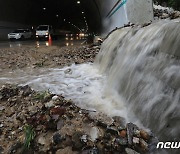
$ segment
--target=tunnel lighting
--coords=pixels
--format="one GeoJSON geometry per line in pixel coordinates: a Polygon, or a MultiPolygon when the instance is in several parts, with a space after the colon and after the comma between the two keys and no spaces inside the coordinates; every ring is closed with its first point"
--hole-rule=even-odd
{"type": "Polygon", "coordinates": [[[80,1],[77,1],[77,4],[80,4],[80,1]]]}
{"type": "Polygon", "coordinates": [[[82,13],[83,14],[84,14],[83,10],[82,13]]]}
{"type": "Polygon", "coordinates": [[[66,21],[66,19],[63,20],[66,21]]]}
{"type": "Polygon", "coordinates": [[[59,17],[58,13],[56,16],[57,17],[59,17]]]}
{"type": "Polygon", "coordinates": [[[44,10],[46,10],[45,6],[43,9],[44,10]]]}

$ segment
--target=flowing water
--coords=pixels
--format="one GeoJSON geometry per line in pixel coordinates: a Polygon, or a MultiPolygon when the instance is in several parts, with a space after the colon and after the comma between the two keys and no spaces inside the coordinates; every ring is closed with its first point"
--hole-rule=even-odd
{"type": "Polygon", "coordinates": [[[64,95],[67,99],[71,99],[81,107],[106,113],[110,116],[118,115],[124,117],[128,121],[136,123],[152,130],[161,140],[178,141],[180,134],[180,104],[180,63],[179,59],[180,55],[180,24],[178,19],[173,21],[167,21],[159,22],[143,28],[138,27],[130,28],[125,28],[114,31],[104,42],[94,64],[84,64],[68,66],[61,69],[58,68],[54,69],[53,68],[37,70],[16,70],[16,72],[7,72],[1,75],[0,76],[0,83],[8,82],[11,83],[28,84],[36,90],[49,90],[55,93],[64,95]]]}

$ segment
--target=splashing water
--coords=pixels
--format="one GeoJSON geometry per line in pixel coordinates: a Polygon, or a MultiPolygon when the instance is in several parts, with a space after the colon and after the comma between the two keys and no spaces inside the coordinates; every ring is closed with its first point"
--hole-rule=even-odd
{"type": "Polygon", "coordinates": [[[30,72],[30,71],[9,72],[0,76],[0,82],[13,82],[23,84],[28,84],[36,90],[49,90],[55,93],[64,95],[67,99],[71,99],[82,107],[103,112],[110,116],[118,115],[123,117],[128,121],[138,123],[139,119],[144,126],[153,130],[160,139],[173,141],[180,138],[180,133],[179,131],[180,127],[179,123],[180,117],[180,63],[178,57],[180,57],[180,24],[178,19],[174,21],[159,22],[143,28],[136,27],[132,28],[125,28],[114,31],[104,42],[94,64],[88,64],[74,65],[59,69],[44,69],[37,71],[30,72]]]}
{"type": "Polygon", "coordinates": [[[128,28],[115,31],[106,39],[96,60],[96,64],[99,68],[100,71],[108,76],[107,85],[108,88],[118,92],[126,101],[128,105],[128,110],[133,112],[142,122],[145,126],[151,128],[161,139],[168,140],[178,140],[180,136],[180,111],[180,64],[178,56],[180,57],[180,24],[178,20],[176,21],[169,21],[156,23],[144,28],[139,28],[137,27],[132,29],[128,28]],[[175,58],[173,58],[169,55],[174,55],[175,58]]]}

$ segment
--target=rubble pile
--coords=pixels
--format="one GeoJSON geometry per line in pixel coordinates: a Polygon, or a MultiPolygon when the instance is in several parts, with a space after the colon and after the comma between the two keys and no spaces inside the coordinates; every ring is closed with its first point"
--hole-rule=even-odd
{"type": "Polygon", "coordinates": [[[161,6],[154,5],[154,18],[157,19],[173,19],[180,18],[180,11],[176,11],[170,8],[161,7],[161,6]]]}
{"type": "Polygon", "coordinates": [[[123,118],[117,116],[112,118],[98,112],[79,108],[70,100],[65,100],[63,96],[52,94],[48,91],[42,92],[37,92],[33,90],[28,86],[3,85],[0,89],[0,153],[4,154],[11,153],[35,153],[74,154],[100,154],[105,153],[109,154],[122,153],[126,154],[139,153],[145,153],[153,149],[157,142],[157,139],[151,134],[142,129],[138,128],[135,124],[131,123],[126,124],[123,118]]]}
{"type": "Polygon", "coordinates": [[[87,46],[78,46],[60,47],[56,46],[46,47],[40,47],[42,48],[24,46],[19,48],[14,48],[0,49],[0,54],[1,62],[0,60],[1,69],[21,69],[27,67],[58,67],[56,66],[61,67],[65,66],[70,65],[73,63],[77,63],[78,64],[86,62],[93,62],[94,58],[97,54],[99,52],[100,48],[99,46],[90,46],[92,47],[85,45],[87,46]]]}

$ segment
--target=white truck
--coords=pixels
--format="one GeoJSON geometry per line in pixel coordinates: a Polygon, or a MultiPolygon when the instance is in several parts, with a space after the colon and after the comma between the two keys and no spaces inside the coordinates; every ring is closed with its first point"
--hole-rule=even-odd
{"type": "Polygon", "coordinates": [[[51,36],[52,37],[54,33],[53,32],[52,26],[50,25],[39,25],[36,30],[36,38],[39,39],[44,38],[48,38],[50,34],[51,36]]]}

